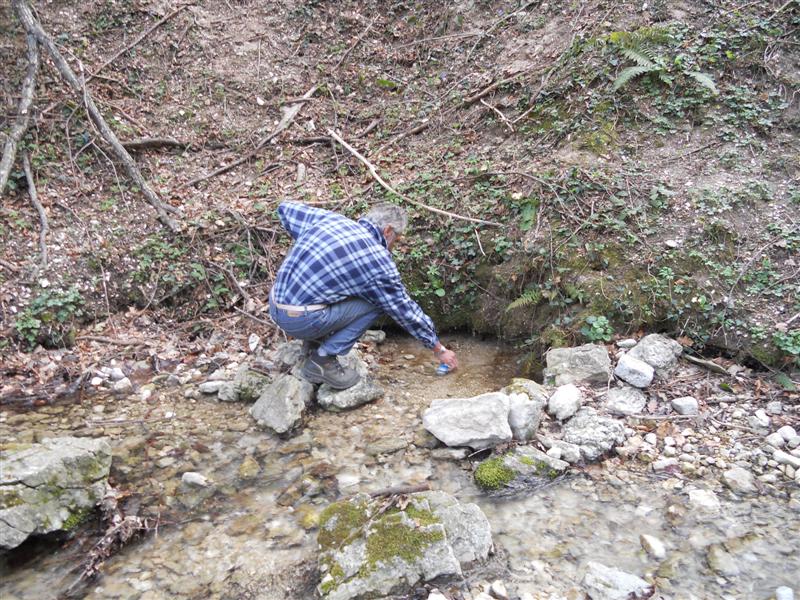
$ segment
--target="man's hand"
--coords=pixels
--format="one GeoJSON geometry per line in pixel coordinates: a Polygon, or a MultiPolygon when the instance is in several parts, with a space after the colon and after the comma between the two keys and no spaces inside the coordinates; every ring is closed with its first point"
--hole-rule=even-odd
{"type": "Polygon", "coordinates": [[[433,349],[434,355],[439,362],[447,365],[451,369],[458,369],[458,361],[456,355],[453,351],[446,348],[439,342],[433,349]]]}

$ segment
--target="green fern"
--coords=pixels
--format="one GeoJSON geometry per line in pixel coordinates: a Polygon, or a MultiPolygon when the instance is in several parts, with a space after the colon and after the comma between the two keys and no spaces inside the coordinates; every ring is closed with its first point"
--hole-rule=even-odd
{"type": "Polygon", "coordinates": [[[685,74],[693,79],[702,86],[708,88],[715,96],[719,93],[717,88],[712,78],[707,74],[701,72],[695,71],[690,71],[685,74]]]}
{"type": "Polygon", "coordinates": [[[632,80],[645,74],[659,70],[659,67],[653,65],[649,66],[635,66],[624,68],[614,82],[612,88],[614,92],[618,90],[632,80]]]}
{"type": "Polygon", "coordinates": [[[518,308],[536,305],[542,300],[542,293],[537,289],[530,289],[523,292],[521,296],[509,304],[506,308],[506,313],[518,308]]]}
{"type": "Polygon", "coordinates": [[[636,48],[623,48],[621,51],[622,54],[642,67],[655,68],[655,59],[650,56],[654,53],[647,54],[644,48],[634,49],[636,48]]]}

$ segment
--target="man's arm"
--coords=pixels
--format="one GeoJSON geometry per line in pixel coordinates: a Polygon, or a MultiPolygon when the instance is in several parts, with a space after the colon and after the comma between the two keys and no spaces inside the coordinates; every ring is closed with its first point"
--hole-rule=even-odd
{"type": "Polygon", "coordinates": [[[328,214],[329,211],[308,206],[300,203],[292,202],[284,202],[279,205],[277,210],[280,220],[285,230],[290,234],[293,239],[298,239],[306,229],[328,214]]]}

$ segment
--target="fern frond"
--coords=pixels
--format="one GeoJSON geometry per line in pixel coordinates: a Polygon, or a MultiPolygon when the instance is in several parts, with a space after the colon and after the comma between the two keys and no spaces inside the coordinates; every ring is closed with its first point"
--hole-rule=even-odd
{"type": "Polygon", "coordinates": [[[654,61],[646,53],[641,51],[644,49],[624,48],[620,51],[623,55],[641,66],[650,68],[655,66],[654,61]]]}
{"type": "Polygon", "coordinates": [[[523,292],[521,296],[509,304],[506,308],[506,313],[518,308],[535,305],[541,301],[542,295],[539,290],[531,289],[523,292]]]}
{"type": "Polygon", "coordinates": [[[686,74],[694,79],[698,83],[702,86],[710,90],[713,94],[717,95],[719,93],[717,88],[712,78],[707,74],[700,72],[696,71],[686,72],[686,74]]]}
{"type": "Polygon", "coordinates": [[[612,90],[617,91],[633,79],[658,69],[654,66],[647,67],[643,66],[632,66],[622,70],[612,85],[612,90]]]}
{"type": "Polygon", "coordinates": [[[632,32],[628,40],[631,45],[635,46],[639,46],[647,44],[663,44],[669,41],[669,37],[668,30],[664,28],[654,27],[645,27],[632,32]]]}
{"type": "Polygon", "coordinates": [[[673,82],[673,77],[668,75],[665,71],[659,69],[657,72],[659,80],[667,86],[671,86],[673,82]]]}

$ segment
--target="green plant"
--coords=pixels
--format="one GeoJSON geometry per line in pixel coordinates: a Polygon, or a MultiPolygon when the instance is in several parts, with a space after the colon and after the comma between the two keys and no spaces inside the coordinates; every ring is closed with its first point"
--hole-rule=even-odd
{"type": "Polygon", "coordinates": [[[800,365],[800,329],[796,329],[788,332],[776,331],[773,335],[773,341],[776,347],[784,353],[792,358],[795,363],[800,365]]]}
{"type": "Polygon", "coordinates": [[[596,316],[592,315],[585,318],[585,325],[580,329],[580,333],[585,336],[588,340],[593,342],[600,341],[609,342],[613,336],[613,330],[608,320],[605,316],[596,316]]]}
{"type": "Polygon", "coordinates": [[[84,301],[79,291],[74,286],[66,290],[56,289],[47,289],[41,292],[19,316],[16,320],[14,326],[18,335],[32,347],[38,342],[50,346],[58,346],[69,345],[72,334],[72,325],[75,320],[83,315],[82,308],[84,301]]]}
{"type": "Polygon", "coordinates": [[[530,306],[534,306],[542,300],[542,292],[538,289],[528,289],[522,293],[519,297],[510,303],[506,308],[506,312],[509,312],[515,309],[530,306]]]}

